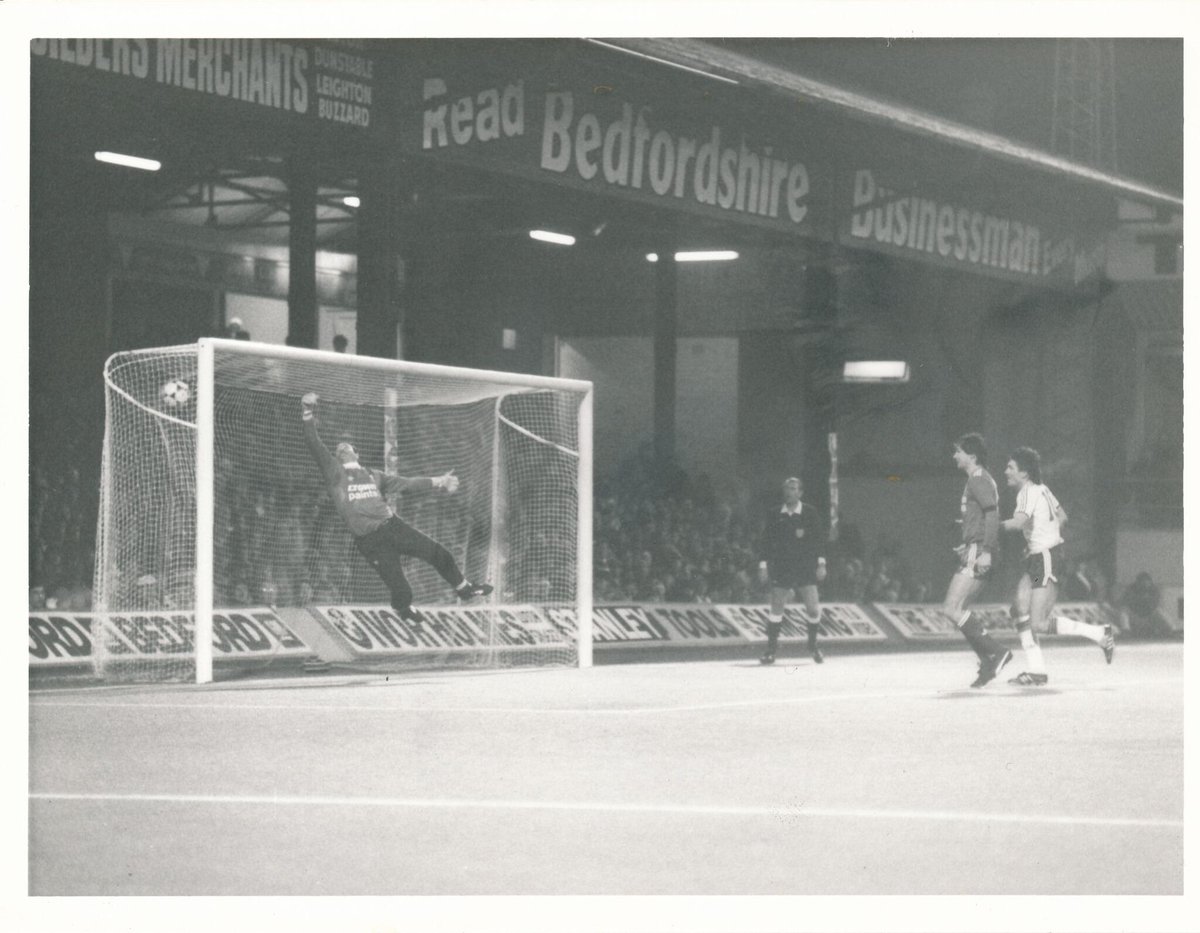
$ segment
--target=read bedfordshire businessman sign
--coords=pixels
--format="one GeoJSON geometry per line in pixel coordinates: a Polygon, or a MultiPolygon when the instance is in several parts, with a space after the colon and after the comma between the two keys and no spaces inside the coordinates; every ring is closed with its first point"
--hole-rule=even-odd
{"type": "Polygon", "coordinates": [[[798,148],[728,121],[683,116],[666,101],[620,96],[607,89],[565,89],[543,79],[520,77],[485,84],[429,76],[420,82],[420,99],[413,109],[417,119],[401,122],[403,147],[428,155],[474,163],[535,179],[671,205],[703,213],[732,216],[755,223],[803,233],[813,230],[811,178],[806,158],[798,148]]]}
{"type": "Polygon", "coordinates": [[[954,184],[946,184],[942,165],[917,170],[898,161],[888,132],[840,137],[829,116],[747,122],[730,103],[700,109],[674,104],[672,96],[652,87],[574,88],[532,68],[524,75],[489,80],[437,76],[413,77],[399,96],[406,113],[397,123],[404,150],[520,176],[803,235],[826,238],[920,262],[1035,284],[1069,288],[1094,278],[1104,266],[1103,227],[1096,219],[1050,217],[1015,181],[1008,186],[974,185],[970,171],[954,184]],[[410,102],[419,85],[419,101],[410,102]]]}

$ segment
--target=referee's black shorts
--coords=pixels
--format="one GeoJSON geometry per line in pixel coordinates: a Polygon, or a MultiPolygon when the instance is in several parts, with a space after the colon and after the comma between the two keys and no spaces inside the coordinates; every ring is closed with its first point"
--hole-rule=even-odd
{"type": "Polygon", "coordinates": [[[794,566],[775,567],[772,563],[769,574],[769,583],[771,587],[785,589],[798,589],[802,587],[819,585],[816,576],[816,567],[794,566]]]}

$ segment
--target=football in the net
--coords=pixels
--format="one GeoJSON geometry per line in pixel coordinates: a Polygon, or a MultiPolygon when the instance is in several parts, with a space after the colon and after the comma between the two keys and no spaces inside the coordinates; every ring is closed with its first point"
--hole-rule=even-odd
{"type": "Polygon", "coordinates": [[[190,397],[190,391],[187,383],[180,380],[172,380],[162,385],[160,389],[160,400],[165,408],[178,408],[186,405],[190,397]]]}

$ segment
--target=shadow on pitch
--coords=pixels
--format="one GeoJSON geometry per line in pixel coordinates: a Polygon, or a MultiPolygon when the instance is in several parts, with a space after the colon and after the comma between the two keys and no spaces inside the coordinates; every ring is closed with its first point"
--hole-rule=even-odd
{"type": "Polygon", "coordinates": [[[1060,695],[1062,691],[1045,686],[1041,687],[1025,688],[1014,686],[1010,688],[990,689],[978,689],[966,688],[938,693],[936,699],[968,699],[992,697],[1034,697],[1050,695],[1060,695]]]}

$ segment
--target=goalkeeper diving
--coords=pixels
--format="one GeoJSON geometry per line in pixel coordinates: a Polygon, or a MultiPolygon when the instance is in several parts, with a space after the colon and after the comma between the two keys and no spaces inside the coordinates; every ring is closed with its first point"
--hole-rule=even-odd
{"type": "Polygon", "coordinates": [[[318,435],[318,394],[309,391],[301,400],[304,438],[331,492],[336,510],[353,536],[356,546],[385,583],[391,595],[391,606],[405,619],[422,622],[422,616],[412,606],[413,592],[402,567],[401,556],[416,557],[431,565],[463,600],[490,594],[494,588],[490,584],[468,582],[448,549],[401,519],[388,504],[385,496],[419,490],[441,489],[448,493],[457,492],[459,480],[452,471],[437,477],[400,477],[362,467],[354,446],[344,442],[337,445],[332,455],[318,435]]]}

